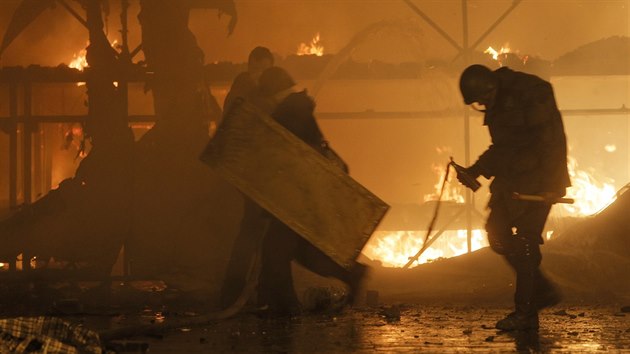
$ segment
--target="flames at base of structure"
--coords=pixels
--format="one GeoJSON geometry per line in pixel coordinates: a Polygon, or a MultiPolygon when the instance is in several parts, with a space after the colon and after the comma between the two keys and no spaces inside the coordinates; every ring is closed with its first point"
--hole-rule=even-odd
{"type": "Polygon", "coordinates": [[[602,178],[597,178],[592,174],[584,170],[579,170],[576,158],[568,157],[568,165],[572,186],[567,189],[567,196],[575,200],[575,204],[563,204],[563,208],[562,212],[571,216],[589,216],[594,214],[605,208],[613,202],[616,198],[616,188],[613,180],[602,181],[602,178]]]}
{"type": "MultiPolygon", "coordinates": [[[[362,253],[368,258],[382,262],[382,265],[388,267],[402,267],[422,248],[424,239],[426,235],[426,231],[376,231],[362,253]]],[[[418,260],[410,266],[413,267],[419,264],[428,263],[440,259],[458,256],[468,252],[468,234],[467,230],[448,230],[443,232],[437,240],[421,254],[418,260]]],[[[483,230],[476,229],[471,231],[471,251],[475,251],[488,245],[483,230]]]]}
{"type": "MultiPolygon", "coordinates": [[[[604,209],[616,199],[616,189],[612,180],[599,177],[585,170],[579,169],[576,159],[568,156],[568,168],[572,184],[567,190],[567,197],[575,199],[575,203],[556,205],[552,210],[552,216],[561,217],[583,217],[590,216],[604,209]]],[[[373,260],[380,261],[385,267],[403,267],[422,247],[426,234],[425,230],[403,230],[399,231],[376,231],[362,251],[365,256],[373,260]]],[[[443,232],[435,242],[426,250],[412,266],[430,262],[442,258],[448,258],[462,255],[468,251],[468,230],[448,230],[443,232]]],[[[438,181],[434,186],[435,192],[424,196],[424,202],[438,200],[464,203],[463,190],[454,178],[454,174],[450,174],[440,199],[440,193],[446,172],[445,168],[440,166],[432,166],[438,177],[438,181]]],[[[476,229],[471,231],[471,251],[477,250],[488,245],[484,230],[476,229]]],[[[545,230],[544,236],[548,241],[559,230],[545,230]]]]}

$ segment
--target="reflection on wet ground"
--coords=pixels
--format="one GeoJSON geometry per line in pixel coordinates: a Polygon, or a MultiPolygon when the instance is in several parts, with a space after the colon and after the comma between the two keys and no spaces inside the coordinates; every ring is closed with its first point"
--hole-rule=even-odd
{"type": "MultiPolygon", "coordinates": [[[[269,352],[314,352],[329,353],[352,352],[499,352],[592,352],[597,351],[630,352],[630,313],[621,312],[621,305],[561,307],[546,310],[541,313],[541,329],[537,332],[500,332],[493,328],[495,322],[510,311],[504,308],[399,305],[371,308],[346,310],[342,313],[334,315],[304,315],[291,318],[261,318],[252,314],[245,314],[200,327],[183,327],[158,336],[139,336],[126,340],[126,352],[135,352],[147,349],[152,353],[269,352]]],[[[193,314],[165,314],[159,311],[159,320],[169,321],[169,317],[180,319],[193,314]]],[[[128,318],[118,318],[117,325],[124,325],[134,319],[128,318]]]]}

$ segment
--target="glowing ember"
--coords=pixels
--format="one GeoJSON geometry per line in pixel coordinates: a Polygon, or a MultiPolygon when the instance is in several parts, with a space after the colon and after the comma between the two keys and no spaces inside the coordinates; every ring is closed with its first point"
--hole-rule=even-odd
{"type": "Polygon", "coordinates": [[[571,216],[587,216],[592,215],[603,209],[612,203],[616,198],[616,189],[614,185],[614,181],[609,180],[610,183],[600,181],[591,174],[586,171],[578,169],[576,158],[568,157],[568,165],[572,186],[567,189],[567,197],[574,198],[575,204],[563,204],[564,209],[571,216]]]}
{"type": "Polygon", "coordinates": [[[546,240],[550,240],[552,237],[554,232],[552,229],[551,231],[547,231],[545,235],[546,239],[546,240]]]}
{"type": "Polygon", "coordinates": [[[309,44],[301,43],[298,48],[297,55],[310,55],[323,56],[324,52],[324,48],[320,41],[320,35],[318,32],[313,38],[309,44]]]}

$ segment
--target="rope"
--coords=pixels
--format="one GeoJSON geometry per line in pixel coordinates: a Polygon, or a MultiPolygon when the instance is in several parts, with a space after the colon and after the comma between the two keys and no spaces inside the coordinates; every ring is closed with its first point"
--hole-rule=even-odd
{"type": "Polygon", "coordinates": [[[427,231],[423,244],[422,248],[412,257],[410,257],[408,262],[403,266],[403,269],[407,269],[416,261],[417,261],[421,254],[427,249],[429,245],[428,241],[430,235],[433,230],[435,223],[437,219],[445,187],[448,181],[449,173],[452,162],[451,160],[447,165],[445,174],[443,182],[441,187],[440,192],[436,205],[434,213],[429,225],[427,231]]]}

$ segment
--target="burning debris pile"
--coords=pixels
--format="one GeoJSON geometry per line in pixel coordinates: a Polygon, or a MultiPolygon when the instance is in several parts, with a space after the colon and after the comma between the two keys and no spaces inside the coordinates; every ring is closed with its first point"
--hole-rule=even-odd
{"type": "MultiPolygon", "coordinates": [[[[630,267],[630,221],[627,216],[630,209],[630,184],[619,191],[616,201],[597,214],[579,221],[550,240],[542,247],[543,255],[543,270],[556,282],[563,292],[566,301],[592,301],[596,302],[619,301],[625,302],[630,301],[630,284],[627,280],[627,271],[630,267]]],[[[456,302],[473,303],[485,301],[503,303],[509,303],[513,292],[512,275],[501,257],[495,254],[487,247],[475,252],[452,258],[440,260],[407,270],[396,268],[385,268],[374,262],[375,268],[367,288],[379,291],[383,300],[415,302],[456,302]]]]}

